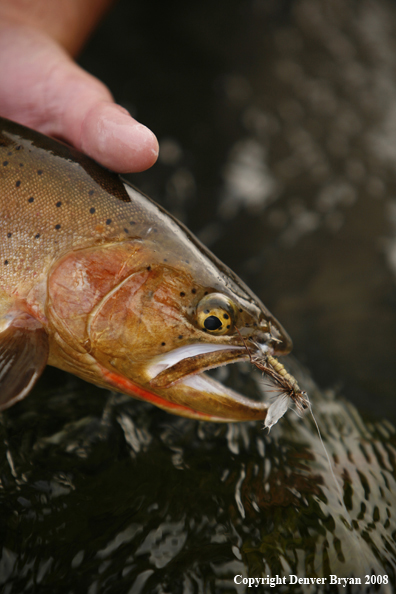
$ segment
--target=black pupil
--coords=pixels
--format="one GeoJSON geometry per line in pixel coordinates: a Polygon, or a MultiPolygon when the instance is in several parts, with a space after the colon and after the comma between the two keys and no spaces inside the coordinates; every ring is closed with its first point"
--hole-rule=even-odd
{"type": "Polygon", "coordinates": [[[219,329],[222,325],[221,321],[218,317],[214,316],[210,316],[205,319],[204,324],[204,325],[207,330],[215,330],[219,329]]]}

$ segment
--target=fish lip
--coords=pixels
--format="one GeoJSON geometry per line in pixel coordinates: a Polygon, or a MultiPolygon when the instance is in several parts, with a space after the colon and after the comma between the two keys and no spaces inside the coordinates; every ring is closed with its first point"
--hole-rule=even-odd
{"type": "Polygon", "coordinates": [[[207,344],[195,343],[194,344],[183,346],[153,358],[150,362],[146,369],[150,385],[158,387],[167,387],[181,382],[188,377],[202,373],[206,370],[214,368],[229,363],[248,359],[249,357],[245,346],[207,344]],[[185,373],[177,373],[177,379],[174,379],[174,372],[184,364],[185,373]],[[188,364],[191,364],[194,368],[187,370],[188,364]],[[170,381],[166,382],[165,379],[167,376],[170,381]],[[196,364],[201,364],[197,369],[196,364]]]}

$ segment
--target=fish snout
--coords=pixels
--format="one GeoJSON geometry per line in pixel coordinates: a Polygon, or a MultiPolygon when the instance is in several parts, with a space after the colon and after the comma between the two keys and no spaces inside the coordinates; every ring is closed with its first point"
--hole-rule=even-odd
{"type": "Polygon", "coordinates": [[[273,353],[276,356],[282,356],[286,355],[292,351],[293,345],[292,341],[289,335],[284,331],[282,332],[280,339],[272,337],[272,341],[273,353]]]}
{"type": "Polygon", "coordinates": [[[278,321],[274,320],[264,326],[262,330],[255,335],[255,343],[259,346],[260,350],[266,351],[271,350],[273,355],[278,356],[286,355],[291,352],[293,345],[292,341],[289,335],[278,321]]]}

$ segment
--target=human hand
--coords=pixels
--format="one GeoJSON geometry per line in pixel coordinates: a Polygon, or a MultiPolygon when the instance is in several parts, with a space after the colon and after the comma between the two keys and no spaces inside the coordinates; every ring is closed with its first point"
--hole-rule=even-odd
{"type": "Polygon", "coordinates": [[[124,108],[115,104],[108,88],[101,82],[78,66],[60,44],[44,31],[21,23],[0,21],[0,115],[67,142],[108,168],[119,173],[142,171],[153,165],[158,157],[158,143],[154,134],[147,128],[132,118],[124,108]]]}

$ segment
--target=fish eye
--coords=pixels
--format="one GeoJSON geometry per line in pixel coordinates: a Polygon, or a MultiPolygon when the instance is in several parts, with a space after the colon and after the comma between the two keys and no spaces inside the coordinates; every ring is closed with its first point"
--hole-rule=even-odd
{"type": "Polygon", "coordinates": [[[231,331],[233,325],[236,305],[227,297],[219,293],[211,293],[202,298],[197,307],[196,314],[198,325],[204,330],[213,334],[220,335],[225,334],[231,331]]]}

